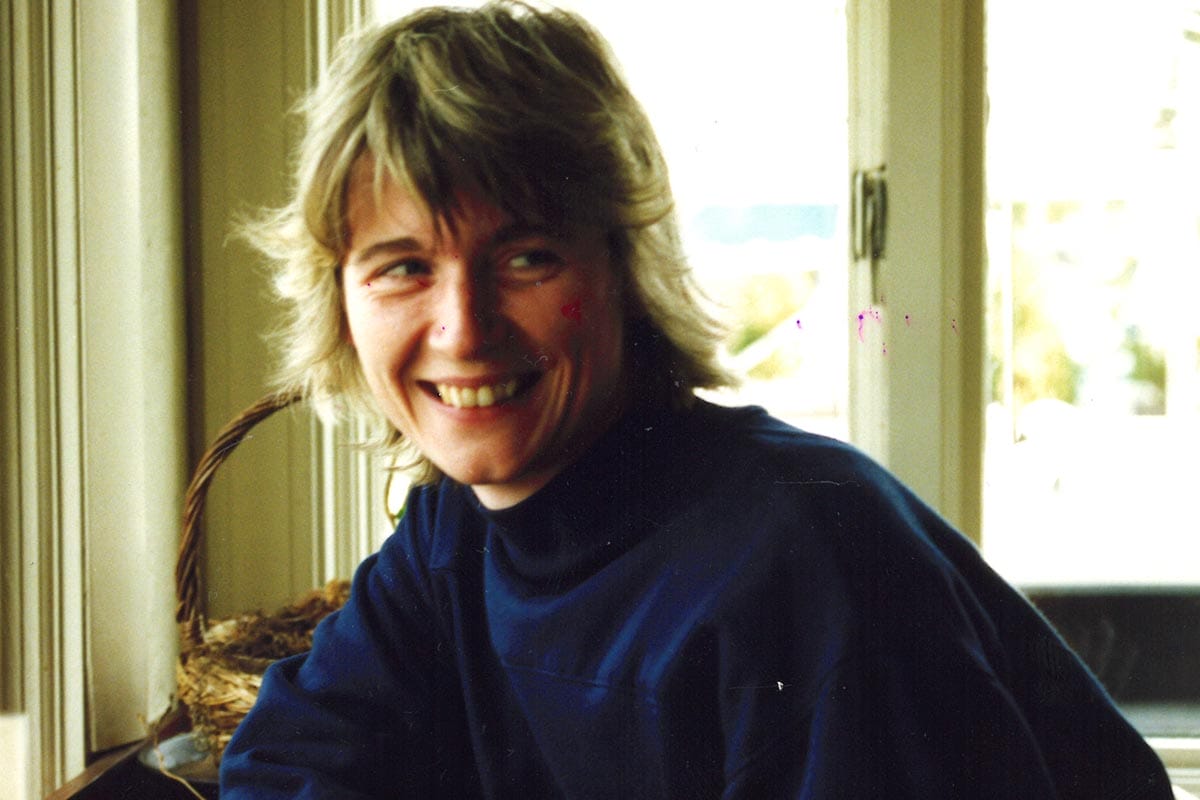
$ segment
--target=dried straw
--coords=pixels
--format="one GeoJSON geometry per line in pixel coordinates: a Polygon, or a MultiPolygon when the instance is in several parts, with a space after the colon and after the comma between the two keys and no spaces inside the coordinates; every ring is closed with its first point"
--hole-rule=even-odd
{"type": "Polygon", "coordinates": [[[254,425],[300,398],[292,395],[270,395],[247,409],[223,428],[199,462],[186,494],[183,530],[176,569],[177,619],[181,627],[181,655],[177,670],[178,698],[187,708],[194,728],[200,735],[200,744],[207,747],[218,761],[238,724],[253,705],[266,669],[273,661],[310,650],[314,628],[321,619],[344,604],[349,592],[349,581],[335,580],[271,614],[255,612],[209,624],[200,606],[199,556],[203,541],[200,521],[208,488],[219,466],[225,461],[254,425]]]}
{"type": "Polygon", "coordinates": [[[252,613],[225,620],[207,627],[201,642],[184,647],[177,670],[179,698],[187,707],[194,727],[217,758],[228,743],[234,730],[253,705],[266,668],[276,660],[307,651],[311,648],[313,629],[322,618],[343,605],[349,593],[349,581],[336,580],[272,614],[252,613]]]}

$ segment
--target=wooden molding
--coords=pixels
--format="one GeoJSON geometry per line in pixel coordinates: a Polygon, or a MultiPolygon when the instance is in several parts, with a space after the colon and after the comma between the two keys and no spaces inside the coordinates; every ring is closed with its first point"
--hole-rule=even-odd
{"type": "Polygon", "coordinates": [[[5,215],[3,360],[5,421],[4,473],[6,518],[3,533],[7,571],[0,625],[5,631],[4,681],[5,703],[28,714],[30,781],[44,791],[83,765],[85,752],[82,539],[80,396],[80,331],[77,300],[79,276],[75,139],[77,130],[74,14],[52,13],[48,3],[5,3],[7,22],[2,57],[6,78],[0,113],[11,139],[0,157],[5,215]]]}

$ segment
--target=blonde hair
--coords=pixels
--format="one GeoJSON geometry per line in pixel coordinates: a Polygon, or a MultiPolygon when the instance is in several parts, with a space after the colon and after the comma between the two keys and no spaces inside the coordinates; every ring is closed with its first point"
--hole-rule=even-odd
{"type": "MultiPolygon", "coordinates": [[[[324,77],[300,108],[306,124],[290,203],[248,226],[249,239],[276,265],[275,285],[287,313],[277,339],[282,358],[277,380],[280,390],[302,393],[330,420],[356,414],[366,419],[376,441],[404,452],[407,445],[378,409],[366,385],[346,329],[340,285],[340,263],[347,249],[346,192],[352,168],[365,155],[374,159],[377,186],[385,172],[421,198],[438,223],[454,224],[457,189],[469,185],[513,216],[554,225],[584,222],[608,231],[613,262],[626,289],[627,345],[636,396],[674,405],[690,404],[694,389],[733,383],[716,358],[723,330],[703,307],[679,240],[666,166],[649,122],[623,80],[603,38],[580,17],[559,9],[542,10],[513,0],[501,0],[476,9],[429,8],[342,41],[324,77]]],[[[407,452],[421,479],[433,479],[437,471],[419,452],[407,452]]]]}

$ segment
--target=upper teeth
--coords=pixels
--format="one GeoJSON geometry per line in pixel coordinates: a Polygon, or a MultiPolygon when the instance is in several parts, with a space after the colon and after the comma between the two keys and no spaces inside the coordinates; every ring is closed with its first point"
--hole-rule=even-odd
{"type": "Polygon", "coordinates": [[[504,402],[515,395],[518,387],[518,381],[514,378],[506,382],[493,385],[483,385],[478,387],[460,386],[444,384],[437,384],[436,389],[443,403],[459,408],[488,407],[504,402]]]}

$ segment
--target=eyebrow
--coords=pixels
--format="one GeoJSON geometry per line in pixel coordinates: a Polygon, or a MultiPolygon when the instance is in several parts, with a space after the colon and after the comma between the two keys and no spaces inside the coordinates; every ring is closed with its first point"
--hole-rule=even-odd
{"type": "MultiPolygon", "coordinates": [[[[403,236],[373,243],[360,251],[349,253],[347,259],[347,265],[368,263],[381,256],[389,256],[420,251],[425,247],[420,240],[412,236],[403,236]]],[[[547,226],[529,222],[517,221],[502,226],[486,240],[485,246],[494,248],[523,238],[536,236],[554,239],[560,238],[563,234],[557,233],[547,226]]]]}
{"type": "Polygon", "coordinates": [[[555,231],[548,226],[529,222],[517,221],[501,227],[490,237],[489,244],[493,246],[501,245],[527,237],[542,237],[552,239],[561,239],[563,234],[555,231]]]}
{"type": "Polygon", "coordinates": [[[419,240],[411,236],[404,236],[376,242],[357,252],[348,253],[347,263],[366,263],[381,255],[390,255],[414,252],[423,248],[419,240]]]}

